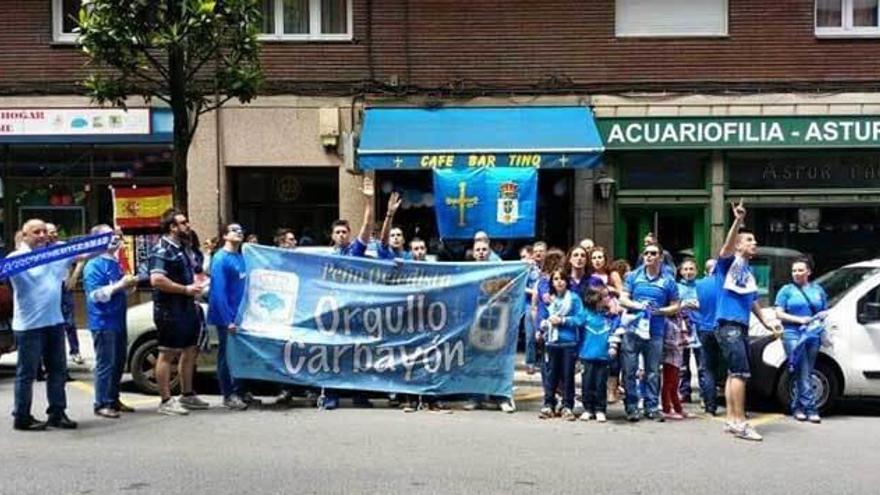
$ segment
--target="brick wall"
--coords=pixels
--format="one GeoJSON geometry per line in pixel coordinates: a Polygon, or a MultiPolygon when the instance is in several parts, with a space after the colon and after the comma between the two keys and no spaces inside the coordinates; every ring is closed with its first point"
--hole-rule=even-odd
{"type": "MultiPolygon", "coordinates": [[[[435,88],[494,93],[512,90],[528,92],[569,91],[610,92],[629,89],[757,89],[771,85],[778,89],[826,89],[849,88],[873,89],[880,78],[880,66],[871,62],[880,59],[880,40],[864,39],[833,40],[816,38],[813,33],[813,0],[730,0],[729,37],[716,39],[618,39],[614,37],[614,0],[354,0],[354,41],[348,42],[306,43],[266,42],[263,52],[269,91],[314,93],[355,91],[372,78],[386,84],[394,79],[419,91],[435,88]]],[[[0,0],[0,92],[64,92],[75,90],[75,82],[82,78],[84,59],[75,47],[51,45],[50,0],[0,0]]]]}

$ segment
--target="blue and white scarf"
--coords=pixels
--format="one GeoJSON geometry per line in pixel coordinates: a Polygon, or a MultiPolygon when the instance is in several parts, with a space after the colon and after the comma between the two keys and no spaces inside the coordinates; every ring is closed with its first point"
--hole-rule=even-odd
{"type": "Polygon", "coordinates": [[[724,282],[724,289],[734,292],[741,295],[751,294],[758,291],[756,280],[750,269],[749,263],[747,259],[741,256],[736,257],[727,273],[724,282]]]}
{"type": "Polygon", "coordinates": [[[0,280],[9,278],[17,274],[39,266],[88,253],[104,251],[108,249],[114,235],[114,233],[106,233],[83,237],[66,242],[33,250],[20,255],[10,256],[0,260],[0,280]]]}

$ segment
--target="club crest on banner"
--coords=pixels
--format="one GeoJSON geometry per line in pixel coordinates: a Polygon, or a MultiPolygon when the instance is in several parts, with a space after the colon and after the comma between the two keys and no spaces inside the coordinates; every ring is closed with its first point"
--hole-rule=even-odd
{"type": "Polygon", "coordinates": [[[250,272],[249,285],[242,324],[256,332],[265,333],[278,333],[287,334],[294,316],[299,286],[299,278],[295,273],[263,269],[257,269],[250,272]]]}
{"type": "Polygon", "coordinates": [[[505,182],[500,185],[499,190],[497,212],[497,222],[507,225],[516,223],[519,219],[519,186],[513,182],[505,182]]]}

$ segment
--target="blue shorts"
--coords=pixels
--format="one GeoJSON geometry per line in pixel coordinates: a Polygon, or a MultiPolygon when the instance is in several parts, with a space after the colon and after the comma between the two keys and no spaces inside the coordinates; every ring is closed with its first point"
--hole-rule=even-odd
{"type": "Polygon", "coordinates": [[[728,371],[730,376],[747,379],[751,376],[750,370],[749,355],[748,328],[740,323],[721,320],[715,332],[715,335],[723,357],[728,364],[728,371]]]}

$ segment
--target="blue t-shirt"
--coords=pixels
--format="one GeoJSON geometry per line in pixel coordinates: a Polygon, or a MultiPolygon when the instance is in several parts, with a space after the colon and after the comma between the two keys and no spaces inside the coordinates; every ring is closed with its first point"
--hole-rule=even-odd
{"type": "Polygon", "coordinates": [[[396,250],[389,246],[379,243],[376,248],[377,252],[378,259],[393,260],[393,259],[412,260],[412,256],[410,252],[402,249],[400,250],[396,250]]]}
{"type": "Polygon", "coordinates": [[[544,300],[546,295],[550,293],[550,280],[549,275],[542,274],[536,284],[537,299],[536,314],[537,319],[536,324],[538,324],[548,317],[547,305],[544,300]]]}
{"type": "Polygon", "coordinates": [[[699,305],[699,309],[696,313],[696,318],[697,330],[701,332],[712,332],[716,327],[716,314],[717,302],[719,294],[719,286],[718,279],[711,274],[696,281],[695,291],[699,305]]]}
{"type": "MultiPolygon", "coordinates": [[[[628,292],[631,300],[638,303],[650,303],[656,308],[664,307],[679,299],[678,287],[672,275],[667,271],[661,269],[659,274],[651,279],[644,266],[628,274],[623,289],[628,292]]],[[[663,337],[665,329],[665,316],[653,313],[650,320],[650,336],[655,337],[663,337]]]]}
{"type": "Polygon", "coordinates": [[[211,285],[209,297],[209,306],[207,318],[207,323],[226,329],[230,323],[234,323],[239,306],[243,298],[245,288],[246,276],[245,265],[243,255],[238,252],[231,252],[221,248],[214,255],[211,261],[211,285]]]}
{"type": "Polygon", "coordinates": [[[83,271],[83,285],[86,297],[89,329],[94,332],[107,331],[122,332],[126,327],[127,296],[124,290],[117,291],[111,296],[109,301],[100,302],[90,297],[94,292],[105,287],[116,283],[123,278],[123,273],[117,259],[106,255],[102,255],[87,261],[83,271]]]}
{"type": "Polygon", "coordinates": [[[745,293],[740,293],[730,289],[731,284],[737,283],[730,274],[731,268],[735,260],[735,256],[720,257],[717,261],[713,275],[717,278],[719,293],[716,314],[716,325],[721,321],[735,322],[748,327],[752,304],[756,301],[758,293],[755,279],[747,262],[740,277],[740,283],[745,287],[753,286],[754,291],[745,293]]]}
{"type": "MultiPolygon", "coordinates": [[[[12,327],[14,331],[24,331],[63,324],[64,320],[62,313],[62,283],[67,276],[69,268],[76,258],[69,258],[38,266],[14,275],[10,279],[13,289],[13,318],[12,327]]],[[[19,249],[13,252],[8,257],[26,254],[32,251],[26,244],[19,249]]]]}
{"type": "Polygon", "coordinates": [[[344,256],[359,257],[366,257],[367,246],[358,238],[355,238],[354,241],[344,246],[335,246],[333,249],[333,254],[344,256]]]}
{"type": "Polygon", "coordinates": [[[609,358],[608,352],[609,348],[609,339],[612,333],[611,320],[608,316],[602,313],[585,308],[584,311],[584,324],[582,328],[582,335],[579,353],[579,358],[583,360],[592,360],[607,361],[609,358]]]}
{"type": "MultiPolygon", "coordinates": [[[[783,311],[791,315],[801,317],[811,317],[816,313],[827,309],[827,296],[824,290],[820,285],[813,283],[809,283],[801,288],[803,292],[793,283],[789,283],[781,288],[776,296],[775,305],[783,311]],[[804,296],[809,297],[809,303],[804,296]],[[815,312],[811,309],[815,307],[815,312]]],[[[800,325],[788,322],[783,322],[784,330],[785,333],[798,333],[800,325]]]]}
{"type": "Polygon", "coordinates": [[[578,280],[576,280],[569,275],[568,280],[568,289],[572,291],[576,294],[582,297],[589,286],[590,276],[585,274],[578,280]]]}
{"type": "MultiPolygon", "coordinates": [[[[171,238],[164,236],[151,252],[149,258],[150,274],[162,274],[175,283],[186,286],[194,283],[194,270],[193,261],[184,248],[171,238]]],[[[196,312],[196,308],[193,297],[184,294],[164,292],[155,287],[153,289],[154,314],[172,318],[185,316],[192,318],[196,312]]]]}

